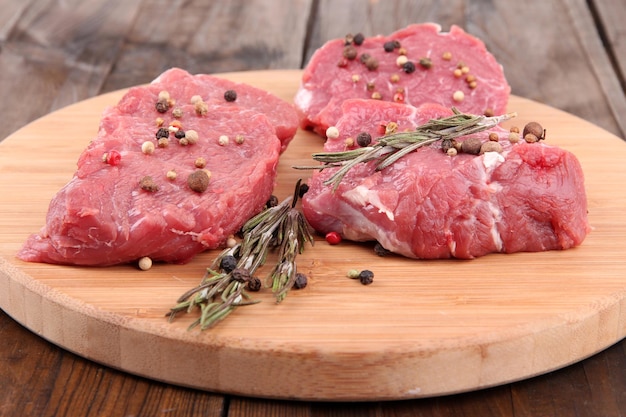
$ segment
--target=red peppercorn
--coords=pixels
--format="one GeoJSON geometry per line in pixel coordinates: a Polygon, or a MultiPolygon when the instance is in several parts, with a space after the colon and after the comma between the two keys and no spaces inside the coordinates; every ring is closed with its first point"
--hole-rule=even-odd
{"type": "Polygon", "coordinates": [[[404,94],[400,93],[401,92],[396,92],[393,97],[393,101],[401,103],[404,102],[404,94]]]}
{"type": "Polygon", "coordinates": [[[107,153],[106,159],[106,163],[112,166],[116,166],[120,163],[121,159],[121,155],[118,151],[114,150],[112,150],[107,153]]]}
{"type": "Polygon", "coordinates": [[[342,240],[342,239],[341,235],[337,232],[332,231],[326,234],[325,238],[327,242],[331,245],[335,245],[339,244],[342,240]]]}

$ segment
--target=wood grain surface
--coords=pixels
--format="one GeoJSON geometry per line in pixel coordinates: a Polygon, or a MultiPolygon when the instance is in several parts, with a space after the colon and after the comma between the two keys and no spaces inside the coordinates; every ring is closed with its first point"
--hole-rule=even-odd
{"type": "MultiPolygon", "coordinates": [[[[268,293],[259,294],[260,304],[238,310],[216,328],[204,333],[185,330],[193,318],[186,316],[169,325],[163,315],[181,293],[198,283],[214,252],[205,253],[186,266],[158,265],[144,273],[129,265],[106,268],[82,268],[18,262],[13,256],[29,233],[36,232],[43,223],[49,198],[71,177],[79,153],[95,133],[103,107],[115,103],[123,92],[118,91],[64,108],[25,127],[0,144],[1,195],[7,196],[0,210],[1,260],[0,308],[40,336],[82,356],[131,373],[184,386],[248,396],[310,400],[391,400],[441,395],[487,387],[544,373],[587,357],[615,343],[626,335],[626,265],[622,261],[626,252],[626,193],[619,185],[625,173],[626,144],[613,135],[578,118],[525,99],[513,97],[509,109],[520,114],[514,125],[537,119],[549,130],[550,143],[569,149],[578,156],[585,172],[592,232],[581,247],[566,251],[488,256],[471,261],[415,261],[393,256],[384,258],[374,256],[371,245],[346,243],[333,247],[320,240],[300,257],[299,267],[310,276],[309,287],[291,294],[282,305],[275,305],[268,293]],[[375,284],[365,287],[344,276],[349,268],[371,269],[376,273],[375,284]],[[55,131],[55,140],[50,141],[49,131],[55,131]]],[[[321,139],[301,130],[281,161],[276,194],[282,198],[290,194],[295,181],[303,173],[290,167],[310,162],[310,154],[321,147],[321,139]]],[[[300,71],[271,71],[224,74],[229,78],[266,88],[289,101],[299,84],[300,71]]]]}
{"type": "MultiPolygon", "coordinates": [[[[93,96],[149,81],[175,62],[194,72],[302,68],[314,49],[330,38],[360,31],[367,35],[391,32],[410,22],[435,21],[446,29],[454,23],[481,37],[502,63],[514,93],[574,114],[622,138],[626,138],[626,58],[624,37],[626,10],[622,1],[584,0],[527,1],[457,0],[341,0],[228,0],[216,2],[200,0],[173,1],[167,0],[0,0],[0,96],[16,98],[12,105],[4,106],[0,141],[37,118],[62,107],[93,96]],[[229,54],[219,53],[228,43],[229,54]]],[[[470,393],[407,401],[328,403],[266,400],[194,390],[148,380],[86,360],[45,341],[0,310],[0,416],[157,416],[249,417],[258,416],[357,417],[370,416],[475,417],[598,416],[623,417],[626,406],[626,340],[572,366],[531,379],[470,393]]]]}

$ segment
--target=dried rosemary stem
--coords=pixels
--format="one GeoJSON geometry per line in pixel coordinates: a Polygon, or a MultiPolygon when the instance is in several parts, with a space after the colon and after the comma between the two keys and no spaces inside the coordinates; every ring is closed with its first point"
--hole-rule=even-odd
{"type": "Polygon", "coordinates": [[[277,248],[278,260],[269,277],[277,303],[283,300],[293,285],[296,274],[296,256],[303,251],[306,242],[313,244],[314,240],[309,225],[301,212],[295,208],[300,188],[300,180],[295,187],[294,196],[286,199],[278,205],[266,209],[246,222],[242,229],[243,237],[242,242],[221,252],[207,270],[200,284],[181,295],[168,314],[171,322],[179,312],[191,312],[196,308],[200,308],[200,317],[190,325],[190,329],[199,325],[203,330],[211,327],[228,316],[237,307],[257,303],[251,297],[248,291],[252,276],[266,261],[271,250],[277,248]],[[222,260],[228,257],[236,257],[237,263],[235,270],[227,271],[222,269],[222,260]]]}
{"type": "Polygon", "coordinates": [[[455,108],[451,108],[454,114],[448,117],[437,119],[433,119],[411,131],[390,134],[380,137],[375,145],[342,152],[330,152],[314,153],[311,158],[325,164],[317,166],[302,166],[293,168],[300,169],[316,169],[321,170],[333,167],[341,167],[323,184],[332,185],[336,189],[346,173],[356,165],[374,160],[378,161],[375,170],[381,170],[391,165],[402,157],[421,147],[446,139],[452,139],[486,130],[495,126],[506,120],[516,117],[516,112],[492,117],[462,113],[455,108]]]}

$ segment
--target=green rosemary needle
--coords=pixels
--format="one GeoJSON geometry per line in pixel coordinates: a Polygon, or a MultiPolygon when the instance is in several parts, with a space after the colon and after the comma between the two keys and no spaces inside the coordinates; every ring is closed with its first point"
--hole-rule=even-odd
{"type": "Polygon", "coordinates": [[[199,318],[191,324],[190,328],[198,326],[203,330],[212,327],[233,312],[237,307],[258,303],[252,299],[249,292],[253,274],[265,263],[272,249],[277,249],[277,261],[268,278],[277,303],[283,300],[295,282],[296,270],[296,256],[303,251],[306,241],[313,245],[314,239],[311,230],[302,212],[295,207],[300,193],[300,179],[296,185],[293,197],[288,198],[276,206],[267,208],[247,221],[242,228],[243,238],[241,242],[220,252],[206,272],[199,285],[187,291],[179,297],[176,304],[167,314],[171,322],[179,312],[191,312],[197,309],[201,310],[199,318]],[[222,261],[227,257],[236,258],[236,268],[229,270],[224,269],[222,261]]]}
{"type": "Polygon", "coordinates": [[[340,167],[324,184],[332,185],[335,190],[348,171],[358,164],[376,160],[376,171],[381,170],[391,165],[404,156],[421,147],[446,139],[452,139],[486,130],[495,126],[506,120],[516,117],[517,113],[510,113],[499,116],[490,117],[463,113],[452,107],[453,115],[438,119],[432,119],[424,124],[417,127],[413,131],[388,134],[380,137],[375,145],[355,149],[341,152],[330,152],[314,153],[311,158],[324,164],[317,166],[299,166],[293,168],[300,169],[316,169],[321,170],[333,167],[340,167]]]}

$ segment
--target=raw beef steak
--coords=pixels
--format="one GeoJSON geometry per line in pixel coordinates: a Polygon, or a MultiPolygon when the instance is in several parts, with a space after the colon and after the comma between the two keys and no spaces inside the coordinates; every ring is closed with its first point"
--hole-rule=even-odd
{"type": "Polygon", "coordinates": [[[476,114],[490,113],[501,114],[505,112],[510,90],[501,66],[486,49],[484,43],[454,25],[448,33],[443,33],[438,25],[429,23],[411,25],[388,36],[369,37],[362,40],[357,37],[329,41],[314,53],[304,71],[300,87],[294,99],[296,106],[304,113],[303,127],[311,128],[323,136],[328,127],[334,125],[341,114],[341,103],[348,98],[373,98],[418,106],[424,103],[433,102],[449,107],[454,106],[465,112],[476,114]]]}
{"type": "Polygon", "coordinates": [[[145,256],[157,261],[184,263],[205,249],[218,247],[248,219],[262,208],[270,196],[274,185],[277,164],[281,148],[287,144],[297,127],[297,114],[291,105],[259,89],[206,75],[193,76],[178,68],[164,73],[151,84],[130,89],[117,105],[105,110],[97,136],[80,156],[76,173],[51,201],[45,225],[39,233],[30,237],[17,256],[23,260],[52,263],[100,266],[131,262],[145,256]]]}
{"type": "MultiPolygon", "coordinates": [[[[513,146],[508,139],[509,132],[497,127],[471,136],[487,141],[489,133],[496,133],[503,148],[503,153],[489,152],[480,155],[460,154],[450,157],[436,144],[418,149],[381,171],[374,172],[374,161],[358,165],[347,174],[334,192],[332,186],[322,184],[338,168],[329,168],[314,174],[308,184],[310,188],[303,198],[303,210],[310,224],[321,233],[338,232],[345,238],[357,241],[377,240],[387,250],[412,258],[430,259],[454,257],[468,259],[494,252],[540,251],[571,248],[581,243],[589,231],[586,198],[581,167],[574,155],[564,150],[541,143],[528,144],[523,140],[513,146]]],[[[418,108],[380,101],[355,99],[345,101],[342,115],[336,125],[340,133],[339,138],[326,140],[325,151],[346,150],[345,139],[366,131],[375,138],[381,136],[379,128],[396,121],[400,130],[410,129],[431,119],[451,115],[450,110],[432,103],[418,108]]]]}

